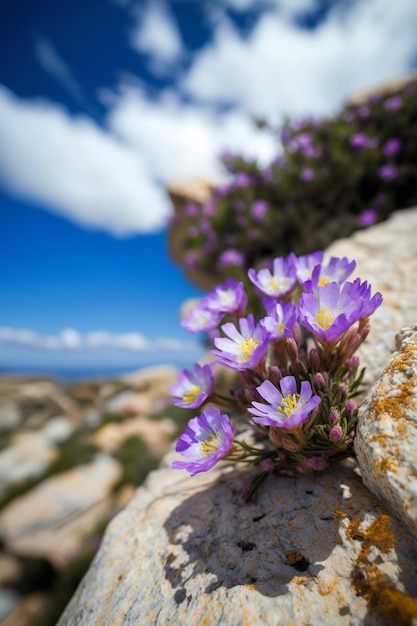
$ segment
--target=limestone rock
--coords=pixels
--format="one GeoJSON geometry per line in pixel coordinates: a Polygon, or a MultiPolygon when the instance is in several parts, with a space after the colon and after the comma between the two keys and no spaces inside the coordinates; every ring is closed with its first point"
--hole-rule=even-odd
{"type": "Polygon", "coordinates": [[[37,623],[36,621],[37,617],[47,600],[47,594],[40,592],[31,593],[24,596],[17,602],[15,607],[1,623],[1,626],[32,626],[37,623]]]}
{"type": "Polygon", "coordinates": [[[104,515],[108,513],[111,503],[109,496],[113,485],[121,474],[121,466],[115,459],[98,454],[94,461],[45,480],[25,495],[13,501],[0,512],[0,535],[7,551],[19,556],[45,558],[58,568],[63,567],[77,551],[85,536],[104,515]]]}
{"type": "Polygon", "coordinates": [[[380,378],[369,392],[359,410],[359,418],[357,435],[355,439],[355,449],[365,484],[377,495],[388,503],[394,512],[402,518],[417,538],[417,326],[404,330],[399,336],[399,349],[393,355],[380,378]]]}
{"type": "Polygon", "coordinates": [[[152,452],[156,457],[160,457],[167,452],[171,442],[177,431],[176,425],[169,417],[161,420],[151,420],[143,416],[137,418],[125,420],[119,423],[110,423],[105,425],[98,430],[93,437],[93,441],[103,452],[110,453],[114,453],[124,440],[131,436],[138,435],[144,440],[152,452]]]}
{"type": "Polygon", "coordinates": [[[79,624],[148,625],[262,625],[291,624],[317,626],[341,624],[377,626],[394,623],[397,612],[411,623],[410,615],[417,617],[417,577],[414,566],[417,547],[404,527],[369,493],[353,469],[341,466],[323,474],[289,477],[272,475],[255,503],[246,504],[241,496],[242,488],[255,473],[223,465],[207,473],[190,478],[184,473],[168,469],[173,456],[169,455],[163,468],[151,473],[130,504],[109,526],[103,543],[90,569],[59,622],[59,626],[74,626],[79,624]]]}

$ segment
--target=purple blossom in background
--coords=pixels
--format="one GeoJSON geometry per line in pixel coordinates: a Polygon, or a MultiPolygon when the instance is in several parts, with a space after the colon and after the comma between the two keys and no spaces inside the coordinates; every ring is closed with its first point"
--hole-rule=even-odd
{"type": "Polygon", "coordinates": [[[303,168],[300,176],[301,180],[306,181],[310,181],[314,179],[315,175],[314,176],[314,171],[310,168],[303,168]]]}
{"type": "Polygon", "coordinates": [[[191,309],[186,317],[181,320],[181,326],[185,327],[190,333],[195,333],[204,331],[208,331],[216,327],[221,320],[223,316],[220,312],[208,310],[206,300],[204,297],[196,306],[191,309]]]}
{"type": "Polygon", "coordinates": [[[402,106],[403,101],[401,96],[397,95],[387,99],[384,103],[384,108],[389,111],[394,112],[398,111],[402,106]]]}
{"type": "Polygon", "coordinates": [[[344,122],[345,121],[348,123],[352,122],[355,118],[355,115],[350,110],[343,115],[344,122]]]}
{"type": "Polygon", "coordinates": [[[276,339],[283,337],[292,337],[293,335],[292,330],[297,322],[297,307],[292,303],[283,304],[277,301],[273,298],[265,298],[263,302],[267,315],[261,322],[271,334],[271,338],[276,339]]]}
{"type": "Polygon", "coordinates": [[[223,236],[223,240],[226,245],[233,245],[235,241],[235,237],[233,234],[229,233],[225,233],[223,236]]]}
{"type": "Polygon", "coordinates": [[[174,405],[185,408],[198,408],[206,401],[208,397],[212,395],[214,390],[214,378],[212,366],[208,364],[202,367],[197,362],[194,366],[194,372],[184,369],[179,376],[176,382],[168,388],[171,395],[171,400],[174,405]]]}
{"type": "Polygon", "coordinates": [[[365,118],[369,117],[370,113],[371,115],[371,110],[369,106],[365,105],[364,105],[360,107],[358,112],[360,117],[365,118]]]}
{"type": "Polygon", "coordinates": [[[252,240],[256,240],[259,236],[259,234],[257,230],[255,229],[249,229],[247,232],[248,239],[252,240]]]}
{"type": "Polygon", "coordinates": [[[388,164],[379,168],[378,173],[380,178],[384,180],[392,180],[396,178],[398,173],[397,168],[389,164],[388,164]]]}
{"type": "Polygon", "coordinates": [[[239,215],[238,217],[237,215],[236,222],[239,227],[244,228],[247,226],[247,220],[245,216],[241,215],[239,215]]]}
{"type": "Polygon", "coordinates": [[[190,420],[186,429],[179,439],[176,446],[176,451],[186,458],[186,461],[174,461],[172,465],[173,469],[185,469],[192,475],[208,471],[230,452],[233,444],[233,431],[231,423],[227,415],[221,413],[217,407],[207,407],[200,415],[190,420]]]}
{"type": "Polygon", "coordinates": [[[202,210],[203,215],[207,217],[210,217],[216,214],[216,204],[213,200],[209,200],[203,205],[202,210]]]}
{"type": "Polygon", "coordinates": [[[253,184],[253,180],[252,176],[245,172],[238,172],[235,176],[234,178],[233,185],[235,188],[240,187],[248,187],[252,185],[253,184]]]}
{"type": "Polygon", "coordinates": [[[278,167],[284,167],[286,163],[286,160],[284,156],[280,154],[275,157],[273,161],[273,164],[278,167]]]}
{"type": "Polygon", "coordinates": [[[220,313],[238,313],[243,314],[247,304],[247,298],[242,281],[238,283],[234,278],[229,278],[223,285],[217,286],[204,298],[207,308],[220,313]]]}
{"type": "Polygon", "coordinates": [[[221,327],[223,331],[229,338],[218,338],[214,340],[215,345],[218,350],[212,350],[213,354],[218,357],[216,362],[232,369],[243,370],[256,368],[265,356],[267,350],[270,337],[270,333],[260,322],[255,326],[253,314],[239,320],[240,333],[233,323],[226,323],[221,327]]]}
{"type": "Polygon", "coordinates": [[[281,132],[281,140],[283,144],[285,144],[289,142],[291,140],[292,136],[292,132],[290,129],[286,128],[284,128],[281,132]]]}
{"type": "Polygon", "coordinates": [[[209,239],[203,243],[202,248],[203,252],[208,253],[212,252],[214,250],[215,244],[213,240],[209,239]]]}
{"type": "Polygon", "coordinates": [[[351,146],[357,149],[370,148],[375,148],[377,145],[377,140],[369,137],[363,133],[356,133],[350,137],[349,142],[351,146]]]}
{"type": "Polygon", "coordinates": [[[232,265],[241,267],[244,265],[245,259],[244,255],[241,251],[234,249],[227,249],[220,255],[217,262],[217,266],[221,269],[228,266],[232,265]]]}
{"type": "Polygon", "coordinates": [[[257,221],[261,221],[263,219],[269,208],[268,203],[262,200],[257,200],[252,204],[251,211],[251,215],[253,219],[257,221]]]}
{"type": "Polygon", "coordinates": [[[199,209],[197,205],[193,203],[186,203],[184,207],[184,211],[187,216],[190,217],[197,216],[199,213],[199,209]]]}
{"type": "Polygon", "coordinates": [[[186,266],[190,268],[196,268],[198,265],[198,261],[197,254],[193,251],[188,251],[185,255],[184,259],[185,263],[186,266]]]}
{"type": "Polygon", "coordinates": [[[192,226],[190,227],[189,227],[187,232],[188,236],[193,237],[197,236],[199,234],[199,230],[196,226],[192,226]]]}
{"type": "Polygon", "coordinates": [[[279,297],[288,293],[293,287],[296,281],[296,272],[291,255],[287,258],[280,257],[273,260],[273,268],[272,272],[265,267],[258,272],[253,268],[249,269],[248,274],[250,281],[263,293],[268,296],[279,297]]]}
{"type": "Polygon", "coordinates": [[[201,219],[200,226],[201,231],[205,234],[209,236],[211,236],[214,234],[212,228],[212,226],[210,220],[206,217],[205,217],[201,219]]]}
{"type": "Polygon", "coordinates": [[[386,156],[391,156],[396,154],[400,151],[402,144],[402,140],[398,138],[390,138],[385,144],[383,148],[383,154],[386,156]]]}
{"type": "Polygon", "coordinates": [[[375,210],[371,209],[366,209],[359,214],[359,223],[363,226],[370,226],[374,224],[376,222],[377,218],[377,214],[375,210]]]}
{"type": "Polygon", "coordinates": [[[312,394],[312,389],[310,384],[307,380],[302,382],[300,392],[298,392],[296,380],[294,376],[285,376],[279,383],[280,389],[278,389],[268,380],[264,381],[257,389],[258,393],[270,404],[266,404],[259,402],[252,402],[253,408],[249,408],[248,411],[257,417],[252,418],[254,422],[267,426],[289,429],[294,429],[299,427],[303,422],[307,421],[311,412],[320,402],[320,397],[312,394]]]}
{"type": "Polygon", "coordinates": [[[214,191],[215,195],[219,197],[225,196],[229,193],[231,189],[231,185],[228,183],[224,183],[217,186],[214,191]]]}
{"type": "Polygon", "coordinates": [[[322,264],[323,258],[323,252],[319,251],[298,257],[293,253],[289,254],[295,267],[297,280],[302,284],[307,281],[311,279],[313,269],[318,265],[322,264]]]}

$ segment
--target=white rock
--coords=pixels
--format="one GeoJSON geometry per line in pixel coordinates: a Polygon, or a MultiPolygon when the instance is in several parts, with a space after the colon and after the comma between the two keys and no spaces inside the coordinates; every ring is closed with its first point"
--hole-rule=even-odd
{"type": "Polygon", "coordinates": [[[372,497],[352,469],[339,466],[323,474],[290,477],[270,476],[256,504],[246,504],[241,497],[242,488],[253,473],[223,466],[193,478],[165,467],[173,460],[170,454],[163,469],[151,473],[130,504],[109,526],[103,544],[90,569],[59,622],[60,626],[84,624],[193,626],[223,624],[237,626],[243,624],[272,626],[291,624],[317,626],[341,624],[378,626],[391,623],[392,614],[384,599],[387,589],[391,590],[396,612],[404,617],[406,611],[417,611],[417,576],[414,565],[417,554],[417,547],[403,526],[372,497]]]}
{"type": "Polygon", "coordinates": [[[399,350],[393,354],[382,375],[369,392],[359,410],[359,418],[357,435],[355,439],[355,449],[365,484],[376,494],[390,505],[394,512],[402,518],[417,538],[417,326],[403,330],[399,337],[399,350]]]}

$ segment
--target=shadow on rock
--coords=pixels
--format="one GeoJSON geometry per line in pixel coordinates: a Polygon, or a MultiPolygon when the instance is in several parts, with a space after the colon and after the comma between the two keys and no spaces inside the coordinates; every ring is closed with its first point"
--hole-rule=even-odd
{"type": "Polygon", "coordinates": [[[323,568],[322,564],[341,541],[339,534],[340,518],[337,511],[346,507],[355,491],[355,502],[360,506],[370,495],[353,470],[340,467],[326,473],[292,477],[272,475],[263,486],[256,503],[246,503],[242,497],[242,487],[254,477],[253,471],[225,473],[211,486],[189,497],[173,510],[165,524],[169,541],[173,548],[165,563],[166,576],[175,591],[175,599],[181,603],[186,597],[185,585],[189,579],[204,574],[213,574],[213,580],[203,591],[209,593],[220,587],[232,588],[238,585],[250,585],[263,595],[274,596],[286,593],[288,583],[296,576],[315,578],[323,568]]]}

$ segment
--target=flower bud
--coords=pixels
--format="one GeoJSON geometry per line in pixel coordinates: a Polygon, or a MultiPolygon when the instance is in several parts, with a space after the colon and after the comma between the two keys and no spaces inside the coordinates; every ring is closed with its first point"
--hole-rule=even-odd
{"type": "Polygon", "coordinates": [[[269,472],[273,470],[274,468],[274,463],[271,458],[266,458],[261,461],[260,466],[264,471],[268,471],[269,472]]]}
{"type": "Polygon", "coordinates": [[[318,371],[320,368],[321,363],[319,353],[317,349],[314,348],[310,350],[309,357],[310,366],[313,371],[318,371]]]}
{"type": "Polygon", "coordinates": [[[286,338],[286,349],[288,356],[289,360],[293,363],[297,360],[298,360],[298,347],[296,342],[294,338],[290,337],[292,338],[286,338]]]}
{"type": "Polygon", "coordinates": [[[348,401],[345,406],[346,416],[347,418],[351,418],[353,415],[355,410],[355,406],[354,402],[350,401],[348,401]]]}
{"type": "Polygon", "coordinates": [[[349,375],[354,376],[359,368],[360,360],[358,356],[352,356],[347,360],[345,364],[348,370],[349,375]]]}
{"type": "Polygon", "coordinates": [[[334,426],[329,433],[329,438],[332,442],[336,443],[341,441],[343,435],[343,431],[341,427],[339,426],[334,426]]]}
{"type": "Polygon", "coordinates": [[[332,407],[329,412],[328,418],[331,423],[336,424],[340,422],[340,415],[339,411],[336,408],[332,407]]]}
{"type": "Polygon", "coordinates": [[[326,382],[322,374],[322,373],[319,372],[315,374],[314,379],[314,380],[316,384],[320,390],[325,391],[326,387],[326,382]]]}
{"type": "Polygon", "coordinates": [[[307,466],[312,469],[318,471],[325,470],[328,466],[328,461],[324,457],[318,456],[313,456],[309,458],[308,458],[306,462],[307,466]]]}

